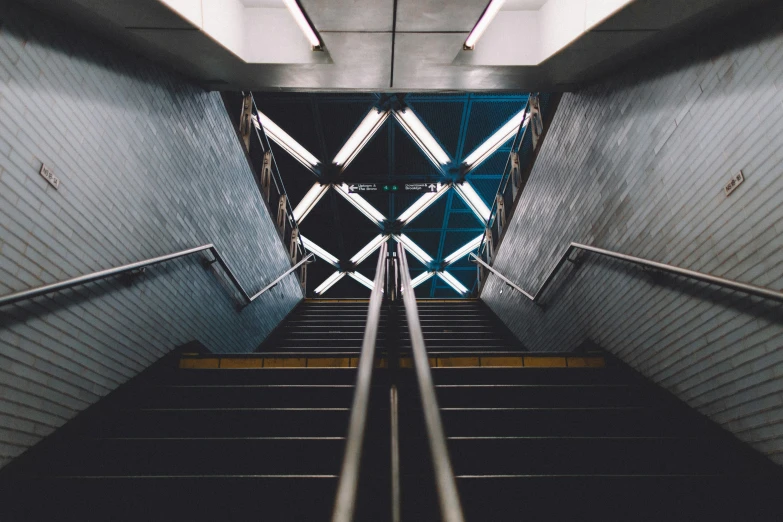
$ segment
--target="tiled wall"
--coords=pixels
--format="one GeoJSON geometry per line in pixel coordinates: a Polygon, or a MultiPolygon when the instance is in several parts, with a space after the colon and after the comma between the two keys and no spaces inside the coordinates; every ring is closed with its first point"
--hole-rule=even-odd
{"type": "MultiPolygon", "coordinates": [[[[264,204],[218,93],[207,93],[142,59],[117,50],[83,32],[10,3],[0,0],[0,295],[208,243],[215,243],[247,290],[253,293],[291,266],[264,204]],[[62,180],[56,191],[38,173],[43,162],[62,180]]],[[[147,269],[147,273],[129,285],[116,278],[0,309],[0,466],[177,345],[197,339],[216,352],[251,351],[303,296],[294,275],[240,313],[236,294],[219,268],[204,269],[199,255],[147,269]]]]}
{"type": "MultiPolygon", "coordinates": [[[[596,86],[564,96],[494,266],[529,291],[536,291],[570,242],[575,241],[779,290],[783,287],[783,9],[780,3],[665,51],[596,86]],[[742,169],[746,181],[728,198],[723,185],[742,169]]],[[[568,263],[544,296],[543,307],[535,306],[493,277],[481,296],[531,350],[571,350],[588,339],[604,347],[777,462],[783,465],[783,305],[672,277],[655,275],[630,265],[589,255],[577,270],[568,263]]]]}

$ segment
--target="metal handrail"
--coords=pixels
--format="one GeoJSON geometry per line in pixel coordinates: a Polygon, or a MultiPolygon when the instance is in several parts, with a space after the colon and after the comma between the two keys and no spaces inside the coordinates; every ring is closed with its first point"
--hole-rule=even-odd
{"type": "Polygon", "coordinates": [[[753,295],[783,302],[783,292],[736,281],[663,263],[657,262],[588,245],[572,242],[551,271],[537,292],[533,295],[523,290],[498,271],[479,258],[475,253],[471,253],[469,257],[485,267],[508,284],[532,301],[537,302],[562,266],[568,260],[571,253],[575,250],[582,250],[633,263],[643,266],[676,274],[730,289],[739,291],[753,295]]]}
{"type": "Polygon", "coordinates": [[[374,284],[369,303],[367,319],[357,373],[357,378],[349,422],[349,426],[345,450],[332,518],[332,522],[351,522],[355,509],[361,459],[371,388],[372,371],[374,365],[376,342],[380,317],[386,266],[386,258],[388,246],[385,242],[381,247],[375,274],[374,284]]]}
{"type": "Polygon", "coordinates": [[[95,272],[35,288],[13,293],[0,298],[0,306],[8,305],[24,300],[61,290],[113,276],[142,269],[171,260],[209,250],[215,259],[209,263],[218,263],[238,290],[248,305],[265,292],[276,285],[286,276],[315,256],[310,254],[256,294],[250,296],[242,286],[225,260],[213,244],[206,244],[201,246],[104,270],[95,272]]]}
{"type": "Polygon", "coordinates": [[[441,512],[441,517],[444,522],[465,522],[457,489],[455,478],[448,453],[446,440],[436,396],[426,348],[421,328],[414,290],[412,286],[406,254],[402,244],[398,242],[397,251],[400,265],[401,285],[403,299],[409,331],[414,363],[432,458],[441,512]]]}

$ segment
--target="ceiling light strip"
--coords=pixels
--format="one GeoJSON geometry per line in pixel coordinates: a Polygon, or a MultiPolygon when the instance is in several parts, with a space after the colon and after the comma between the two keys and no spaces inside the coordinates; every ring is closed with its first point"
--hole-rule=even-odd
{"type": "Polygon", "coordinates": [[[460,295],[464,295],[468,293],[468,289],[463,285],[453,276],[447,272],[441,271],[442,272],[437,272],[437,276],[445,282],[460,295]]]}
{"type": "Polygon", "coordinates": [[[346,142],[335,157],[332,163],[337,166],[341,167],[341,171],[345,170],[348,166],[381,127],[389,115],[389,111],[382,111],[376,108],[372,108],[346,142]]]}
{"type": "Polygon", "coordinates": [[[302,32],[305,36],[310,44],[313,50],[318,50],[322,49],[322,44],[314,29],[305,15],[301,7],[296,0],[283,0],[284,4],[289,11],[302,32]]]}
{"type": "Polygon", "coordinates": [[[257,114],[258,120],[253,119],[256,126],[262,127],[268,137],[274,141],[289,154],[309,170],[315,172],[317,167],[321,162],[305,148],[263,113],[259,111],[257,114]]]}
{"type": "Polygon", "coordinates": [[[463,162],[466,167],[466,172],[470,172],[480,165],[502,146],[516,135],[521,125],[526,125],[528,120],[526,117],[527,109],[524,109],[516,114],[505,124],[497,131],[476,148],[463,162]]]}
{"type": "Polygon", "coordinates": [[[433,258],[430,256],[410,238],[404,234],[393,236],[395,240],[403,244],[404,248],[414,257],[422,263],[426,265],[432,262],[433,258]]]}
{"type": "Polygon", "coordinates": [[[341,184],[339,185],[335,185],[335,189],[350,203],[369,219],[378,226],[381,227],[386,220],[386,217],[373,206],[369,202],[359,195],[355,193],[351,193],[347,184],[341,184]]]}
{"type": "Polygon", "coordinates": [[[466,256],[472,251],[477,249],[481,244],[485,234],[481,234],[474,239],[467,243],[461,247],[444,259],[444,262],[447,266],[452,264],[466,256]]]}
{"type": "Polygon", "coordinates": [[[479,219],[481,220],[482,224],[486,224],[490,216],[491,211],[469,181],[458,184],[454,184],[454,188],[463,200],[479,219]]]}
{"type": "Polygon", "coordinates": [[[320,200],[329,189],[331,185],[324,185],[316,182],[309,190],[293,211],[293,217],[297,224],[300,224],[320,200]]]}
{"type": "Polygon", "coordinates": [[[315,254],[319,258],[336,267],[339,268],[339,260],[324,249],[318,245],[308,239],[304,236],[300,234],[300,238],[304,247],[309,251],[315,254]]]}
{"type": "Polygon", "coordinates": [[[330,276],[320,285],[314,290],[314,294],[321,295],[331,288],[335,284],[343,278],[347,274],[344,272],[338,272],[340,271],[334,273],[330,276]]]}
{"type": "Polygon", "coordinates": [[[435,276],[435,272],[424,272],[415,278],[411,281],[412,287],[415,288],[435,276]]]}
{"type": "Polygon", "coordinates": [[[379,235],[374,238],[354,256],[350,260],[354,265],[358,265],[368,257],[376,250],[387,240],[389,239],[390,235],[379,235]]]}
{"type": "Polygon", "coordinates": [[[374,282],[365,276],[360,273],[356,272],[348,272],[348,276],[352,278],[364,286],[371,290],[375,289],[374,288],[374,282]]]}
{"type": "Polygon", "coordinates": [[[398,220],[404,227],[421,214],[434,203],[451,188],[451,185],[445,185],[438,183],[437,186],[437,192],[424,194],[419,198],[399,216],[398,220]]]}
{"type": "Polygon", "coordinates": [[[470,33],[464,44],[463,48],[466,50],[473,50],[476,44],[500,10],[505,2],[505,0],[491,0],[479,20],[470,33]]]}
{"type": "Polygon", "coordinates": [[[451,162],[451,158],[449,156],[414,112],[408,107],[394,111],[394,117],[432,163],[442,171],[444,166],[451,162]]]}

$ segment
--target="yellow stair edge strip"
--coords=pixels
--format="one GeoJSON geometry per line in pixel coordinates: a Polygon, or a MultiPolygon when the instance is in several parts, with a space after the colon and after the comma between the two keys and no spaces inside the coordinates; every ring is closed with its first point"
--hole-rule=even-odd
{"type": "MultiPolygon", "coordinates": [[[[358,357],[209,357],[191,357],[183,356],[179,362],[179,369],[248,369],[313,368],[358,368],[358,357]]],[[[604,357],[598,356],[573,357],[529,356],[506,356],[466,357],[457,356],[453,357],[432,357],[428,359],[432,368],[569,368],[604,368],[606,363],[604,357]]],[[[413,368],[413,362],[410,357],[401,357],[400,368],[413,368]]],[[[381,358],[376,361],[375,368],[388,368],[387,358],[381,358]]]]}

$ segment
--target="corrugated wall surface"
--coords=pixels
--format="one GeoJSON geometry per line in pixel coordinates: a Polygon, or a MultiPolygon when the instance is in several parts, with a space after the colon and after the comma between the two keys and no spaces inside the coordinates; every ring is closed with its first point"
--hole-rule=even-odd
{"type": "MultiPolygon", "coordinates": [[[[700,38],[701,44],[688,42],[599,85],[564,96],[496,260],[495,267],[529,291],[537,290],[571,240],[775,289],[783,289],[783,11],[779,4],[700,38]],[[747,180],[728,198],[722,186],[741,169],[747,180]],[[754,40],[724,43],[739,34],[754,40]]],[[[783,306],[672,277],[652,275],[635,267],[590,255],[578,269],[567,264],[544,297],[543,307],[534,306],[493,277],[483,291],[482,297],[531,350],[570,350],[589,339],[604,347],[777,462],[783,465],[783,306]]]]}
{"type": "MultiPolygon", "coordinates": [[[[261,198],[218,93],[207,93],[141,59],[117,51],[101,41],[28,10],[0,0],[0,295],[211,242],[222,252],[247,290],[254,293],[291,265],[261,198]],[[62,180],[57,191],[38,174],[42,161],[62,180]]],[[[130,286],[115,278],[0,310],[0,466],[177,345],[197,339],[218,353],[253,350],[303,295],[294,276],[239,313],[234,292],[219,269],[204,269],[198,255],[152,268],[130,286]]]]}

